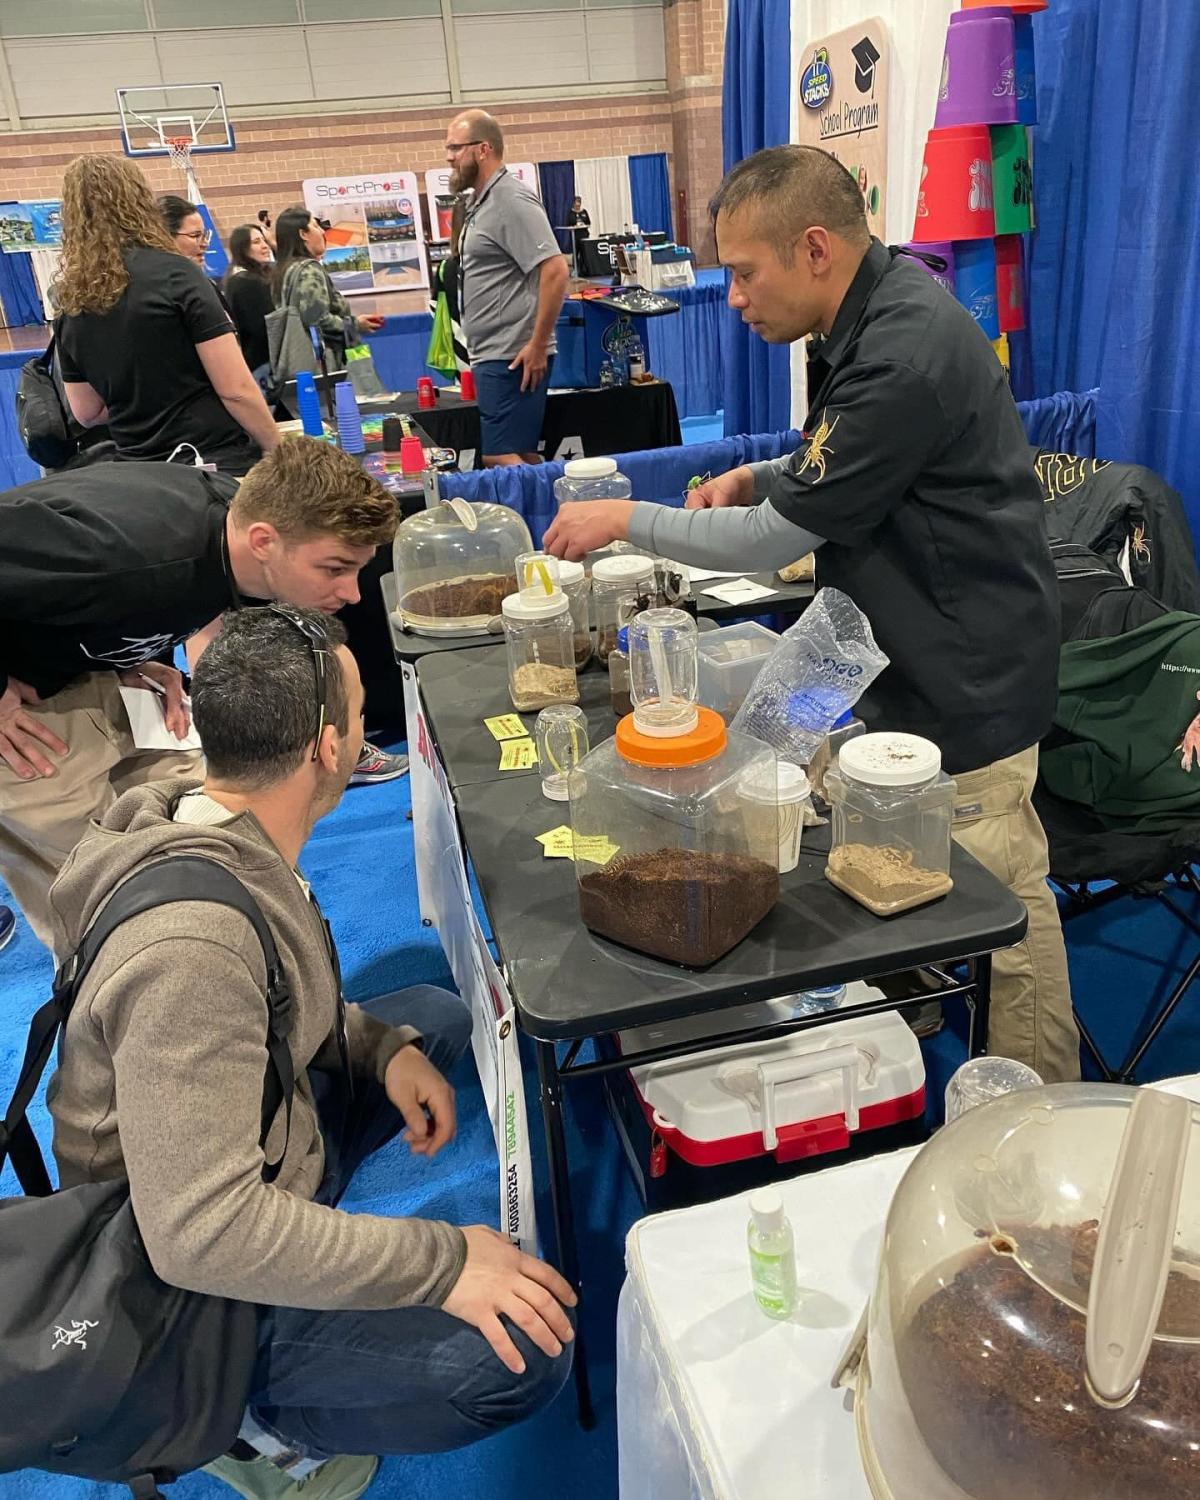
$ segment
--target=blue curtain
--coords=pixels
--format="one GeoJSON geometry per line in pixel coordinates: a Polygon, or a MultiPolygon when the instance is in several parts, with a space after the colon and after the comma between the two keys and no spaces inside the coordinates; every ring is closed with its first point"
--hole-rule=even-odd
{"type": "MultiPolygon", "coordinates": [[[[538,169],[542,200],[552,226],[567,225],[575,191],[575,169],[573,161],[540,162],[538,169]]],[[[560,246],[568,255],[571,250],[571,235],[558,228],[556,234],[560,246]]]]}
{"type": "Polygon", "coordinates": [[[0,308],[3,314],[0,321],[10,328],[45,322],[42,303],[33,273],[31,256],[26,253],[0,254],[0,308]]]}
{"type": "Polygon", "coordinates": [[[722,331],[725,311],[725,294],[722,280],[712,284],[703,279],[695,286],[671,294],[681,305],[680,314],[645,319],[649,368],[672,386],[681,418],[711,414],[720,411],[723,399],[722,331]]]}
{"type": "Polygon", "coordinates": [[[1195,338],[1200,319],[1200,176],[1188,166],[1196,154],[1193,111],[1165,104],[1194,98],[1200,51],[1200,8],[1164,0],[1056,0],[1051,10],[1035,17],[1039,111],[1035,172],[1038,227],[1034,240],[1029,302],[1035,391],[1100,389],[1095,427],[1098,456],[1147,465],[1183,495],[1194,533],[1200,536],[1200,359],[1195,338]]]}
{"type": "Polygon", "coordinates": [[[666,153],[633,155],[628,158],[634,220],[643,232],[664,232],[669,240],[674,238],[667,160],[666,153]]]}
{"type": "MultiPolygon", "coordinates": [[[[790,109],[790,0],[730,0],[727,19],[722,118],[724,169],[764,147],[788,142],[790,109]]],[[[740,316],[729,308],[725,314],[725,336],[723,341],[725,430],[727,434],[775,431],[787,428],[791,420],[790,357],[787,346],[768,346],[741,323],[740,316]]]]}

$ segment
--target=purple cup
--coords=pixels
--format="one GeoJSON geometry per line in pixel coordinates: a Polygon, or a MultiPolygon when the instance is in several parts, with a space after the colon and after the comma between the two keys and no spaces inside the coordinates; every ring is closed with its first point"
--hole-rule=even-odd
{"type": "Polygon", "coordinates": [[[955,274],[955,254],[952,242],[910,243],[903,248],[913,252],[911,259],[952,295],[956,295],[955,274]],[[946,262],[945,269],[939,270],[929,264],[923,257],[930,254],[940,257],[946,262]]]}
{"type": "Polygon", "coordinates": [[[974,124],[1017,123],[1018,107],[1015,56],[1015,32],[1012,12],[1004,7],[989,7],[954,13],[948,28],[934,128],[974,124]]]}

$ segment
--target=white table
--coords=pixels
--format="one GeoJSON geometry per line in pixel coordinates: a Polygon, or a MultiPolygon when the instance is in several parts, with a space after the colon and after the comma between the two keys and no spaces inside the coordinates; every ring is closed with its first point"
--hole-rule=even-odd
{"type": "MultiPolygon", "coordinates": [[[[775,1323],[759,1311],[750,1294],[746,1243],[747,1195],[650,1217],[635,1224],[626,1240],[627,1272],[618,1313],[618,1412],[621,1500],[872,1500],[860,1464],[848,1394],[831,1388],[831,1378],[873,1287],[884,1223],[894,1191],[916,1151],[904,1150],[794,1179],[779,1186],[796,1236],[799,1283],[810,1290],[790,1322],[775,1323]]],[[[1200,1074],[1156,1085],[1200,1102],[1200,1074]]]]}

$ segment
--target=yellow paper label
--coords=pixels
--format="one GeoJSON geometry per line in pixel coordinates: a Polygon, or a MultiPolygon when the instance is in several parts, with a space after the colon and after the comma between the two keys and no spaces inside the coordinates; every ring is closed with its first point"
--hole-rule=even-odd
{"type": "Polygon", "coordinates": [[[510,713],[484,719],[485,726],[496,740],[502,742],[507,740],[528,738],[528,729],[518,715],[510,713]]]}
{"type": "Polygon", "coordinates": [[[537,837],[547,858],[581,858],[600,866],[605,865],[619,852],[619,848],[603,835],[587,836],[575,841],[569,826],[563,825],[537,837]]]}
{"type": "Polygon", "coordinates": [[[539,764],[535,742],[527,736],[521,739],[506,740],[502,745],[499,766],[500,771],[508,771],[531,768],[539,764]]]}

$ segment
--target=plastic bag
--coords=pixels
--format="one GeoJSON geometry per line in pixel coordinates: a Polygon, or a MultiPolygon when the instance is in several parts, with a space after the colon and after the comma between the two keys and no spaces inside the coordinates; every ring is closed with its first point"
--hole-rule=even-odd
{"type": "Polygon", "coordinates": [[[435,371],[457,377],[458,369],[453,343],[451,317],[446,294],[442,290],[436,298],[432,329],[426,357],[426,365],[435,371]]]}
{"type": "Polygon", "coordinates": [[[835,723],[850,709],[890,661],[876,644],[867,618],[844,593],[829,587],[819,590],[807,611],[789,628],[763,666],[730,727],[770,744],[780,757],[807,766],[835,723]]]}

